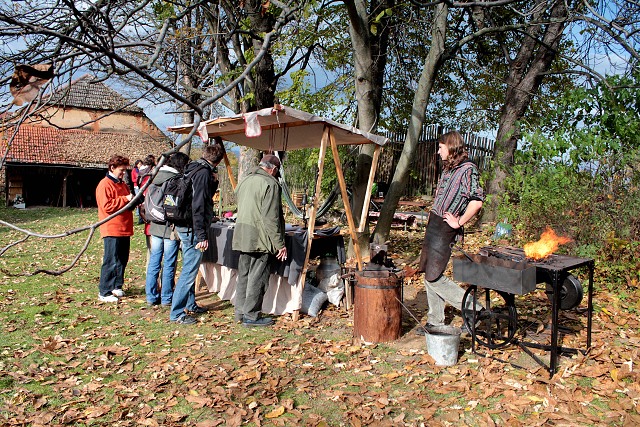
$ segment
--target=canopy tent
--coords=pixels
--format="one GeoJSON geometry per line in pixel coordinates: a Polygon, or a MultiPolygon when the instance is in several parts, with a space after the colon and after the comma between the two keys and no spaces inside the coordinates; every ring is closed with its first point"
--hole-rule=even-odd
{"type": "MultiPolygon", "coordinates": [[[[262,151],[284,151],[305,148],[319,148],[325,127],[329,127],[338,145],[376,144],[383,147],[389,139],[363,131],[354,127],[338,123],[332,120],[316,116],[312,114],[285,106],[280,105],[273,108],[268,108],[253,112],[208,120],[201,123],[198,130],[201,136],[219,136],[226,140],[262,151]]],[[[192,124],[169,127],[168,130],[180,134],[189,134],[193,128],[192,124]]]]}
{"type": "MultiPolygon", "coordinates": [[[[263,151],[286,151],[305,148],[319,148],[318,173],[315,194],[320,194],[320,190],[327,147],[331,147],[337,175],[349,227],[350,236],[354,244],[358,268],[363,269],[362,261],[356,233],[363,231],[366,220],[372,187],[381,147],[387,143],[387,138],[362,131],[354,127],[346,125],[302,111],[281,105],[252,112],[203,121],[196,130],[205,142],[211,137],[218,137],[242,145],[263,151]],[[337,147],[339,145],[360,145],[363,144],[375,144],[374,155],[361,215],[360,228],[356,230],[337,147]]],[[[309,222],[307,252],[300,280],[300,292],[304,286],[313,236],[319,199],[315,198],[309,213],[309,222]]],[[[167,129],[178,134],[190,134],[193,130],[194,124],[178,125],[167,129]]],[[[225,159],[230,179],[235,189],[235,181],[227,159],[225,159]]]]}

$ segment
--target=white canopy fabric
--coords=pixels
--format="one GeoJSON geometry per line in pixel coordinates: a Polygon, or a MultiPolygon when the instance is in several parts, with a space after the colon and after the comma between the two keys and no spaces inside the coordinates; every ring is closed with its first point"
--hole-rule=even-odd
{"type": "MultiPolygon", "coordinates": [[[[325,126],[331,127],[337,145],[376,144],[383,147],[387,142],[387,138],[362,131],[354,127],[343,124],[282,105],[253,112],[218,118],[202,122],[197,132],[204,137],[212,137],[219,136],[223,139],[241,145],[264,151],[286,151],[295,149],[319,147],[325,126]]],[[[194,128],[191,124],[168,127],[169,131],[181,134],[187,134],[194,128]]]]}

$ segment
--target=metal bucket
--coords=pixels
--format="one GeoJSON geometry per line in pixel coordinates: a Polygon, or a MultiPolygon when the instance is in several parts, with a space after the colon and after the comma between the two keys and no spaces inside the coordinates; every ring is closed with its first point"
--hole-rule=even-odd
{"type": "Polygon", "coordinates": [[[456,364],[458,359],[458,352],[460,340],[461,329],[457,327],[446,325],[441,326],[434,326],[427,329],[425,335],[428,354],[435,360],[437,366],[452,366],[456,364]]]}

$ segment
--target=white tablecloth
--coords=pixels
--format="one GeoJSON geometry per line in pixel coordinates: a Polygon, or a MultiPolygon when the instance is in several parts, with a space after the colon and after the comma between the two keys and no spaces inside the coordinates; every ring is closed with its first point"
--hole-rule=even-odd
{"type": "MultiPolygon", "coordinates": [[[[276,262],[270,276],[270,281],[263,302],[262,312],[277,315],[294,312],[302,307],[302,295],[303,285],[301,281],[307,243],[306,232],[291,232],[285,236],[288,256],[286,262],[276,262]]],[[[226,224],[214,223],[209,230],[209,246],[203,257],[200,267],[200,272],[209,292],[218,294],[221,299],[235,302],[235,287],[237,279],[237,261],[239,253],[231,249],[231,244],[234,228],[226,224]]],[[[340,263],[344,263],[346,257],[343,237],[338,235],[318,236],[313,240],[311,251],[311,258],[328,253],[335,254],[340,263]]]]}
{"type": "MultiPolygon", "coordinates": [[[[263,301],[262,312],[268,314],[280,315],[293,312],[300,309],[302,303],[301,296],[302,294],[300,284],[290,285],[287,277],[283,277],[275,274],[271,274],[269,284],[263,301]]],[[[234,304],[235,302],[235,288],[237,280],[237,270],[219,264],[208,262],[202,262],[200,268],[200,272],[209,292],[215,293],[223,300],[227,300],[234,304]]]]}

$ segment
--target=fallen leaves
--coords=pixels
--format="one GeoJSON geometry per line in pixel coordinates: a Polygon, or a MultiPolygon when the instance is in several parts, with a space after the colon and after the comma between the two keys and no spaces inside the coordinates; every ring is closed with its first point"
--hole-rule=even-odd
{"type": "MultiPolygon", "coordinates": [[[[550,380],[545,370],[530,360],[522,369],[513,367],[507,362],[524,360],[518,345],[492,351],[480,350],[485,356],[464,351],[455,367],[439,368],[425,350],[424,338],[415,339],[415,349],[397,348],[392,345],[361,346],[351,337],[353,325],[345,309],[326,309],[318,319],[296,323],[280,318],[276,328],[263,335],[232,324],[228,311],[207,314],[196,329],[166,328],[161,334],[146,331],[167,321],[150,315],[142,318],[127,300],[117,309],[83,301],[85,291],[76,287],[66,292],[49,292],[46,299],[70,307],[59,313],[33,296],[22,303],[20,292],[4,290],[3,309],[9,306],[18,322],[27,305],[35,307],[37,330],[25,330],[16,322],[5,326],[4,333],[23,333],[34,338],[35,346],[2,347],[0,375],[3,380],[3,425],[134,425],[151,426],[193,425],[201,427],[256,425],[358,426],[477,425],[638,425],[640,397],[637,363],[640,346],[638,318],[617,302],[618,296],[601,291],[593,298],[598,307],[593,318],[592,350],[586,355],[562,355],[557,375],[550,380]],[[115,319],[110,325],[98,319],[98,310],[108,309],[115,319]],[[82,333],[72,332],[86,327],[82,333]]],[[[389,255],[405,271],[404,300],[415,300],[425,292],[421,274],[414,272],[423,232],[394,232],[395,239],[389,255]]],[[[517,299],[520,319],[528,326],[527,333],[548,339],[548,298],[542,293],[517,299]]],[[[560,314],[569,325],[561,337],[563,346],[582,346],[585,341],[585,312],[571,311],[560,314]]],[[[468,237],[467,244],[485,245],[481,235],[468,237]]],[[[461,348],[469,349],[469,340],[463,340],[461,348]]],[[[425,306],[413,303],[424,314],[425,306]]]]}

